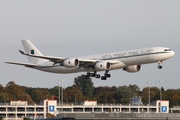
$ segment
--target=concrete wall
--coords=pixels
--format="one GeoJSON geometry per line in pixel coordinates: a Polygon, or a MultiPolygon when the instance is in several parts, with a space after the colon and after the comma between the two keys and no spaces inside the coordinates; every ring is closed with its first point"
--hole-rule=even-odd
{"type": "Polygon", "coordinates": [[[101,120],[125,120],[129,119],[138,120],[180,120],[180,114],[178,113],[165,113],[167,114],[161,113],[61,113],[60,112],[59,117],[68,117],[75,118],[77,120],[92,120],[96,119],[101,120]]]}

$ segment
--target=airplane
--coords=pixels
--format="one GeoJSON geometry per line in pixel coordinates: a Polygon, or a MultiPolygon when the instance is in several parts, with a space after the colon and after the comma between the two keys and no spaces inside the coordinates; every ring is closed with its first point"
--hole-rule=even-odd
{"type": "Polygon", "coordinates": [[[119,69],[132,73],[135,72],[139,72],[141,69],[143,64],[158,63],[158,69],[162,69],[162,62],[172,57],[172,56],[176,53],[169,48],[163,47],[157,47],[145,48],[137,50],[124,51],[120,52],[108,53],[103,54],[95,55],[80,57],[68,58],[70,57],[63,57],[45,56],[28,40],[22,40],[22,42],[25,52],[21,50],[18,51],[23,55],[27,56],[29,63],[15,62],[6,62],[4,63],[20,65],[27,67],[47,72],[63,74],[82,72],[86,72],[86,75],[84,75],[84,78],[87,79],[90,77],[101,78],[101,80],[106,80],[106,79],[111,77],[111,74],[109,74],[109,71],[119,69]],[[96,73],[100,71],[104,71],[105,72],[103,76],[99,76],[101,75],[96,73]]]}

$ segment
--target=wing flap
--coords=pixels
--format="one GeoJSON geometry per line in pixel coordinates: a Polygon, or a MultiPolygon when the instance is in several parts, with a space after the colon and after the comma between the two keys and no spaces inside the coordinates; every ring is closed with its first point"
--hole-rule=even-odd
{"type": "MultiPolygon", "coordinates": [[[[91,65],[98,63],[96,62],[105,61],[103,60],[97,60],[83,59],[78,59],[80,63],[89,64],[93,64],[91,65]]],[[[120,61],[110,60],[105,60],[111,64],[113,64],[120,63],[120,61]]]]}
{"type": "Polygon", "coordinates": [[[4,63],[10,64],[21,65],[27,67],[35,68],[39,66],[36,64],[27,63],[17,62],[13,62],[9,61],[11,62],[6,62],[4,63]]]}
{"type": "Polygon", "coordinates": [[[98,60],[94,60],[86,59],[79,59],[77,60],[81,63],[79,64],[91,64],[92,65],[98,62],[98,60]]]}
{"type": "MultiPolygon", "coordinates": [[[[99,62],[105,61],[103,60],[97,60],[83,59],[78,59],[80,64],[79,65],[79,66],[84,68],[87,69],[92,68],[93,69],[95,64],[99,62]]],[[[114,60],[104,60],[108,62],[113,66],[116,65],[123,67],[122,68],[126,65],[120,61],[114,60]]]]}

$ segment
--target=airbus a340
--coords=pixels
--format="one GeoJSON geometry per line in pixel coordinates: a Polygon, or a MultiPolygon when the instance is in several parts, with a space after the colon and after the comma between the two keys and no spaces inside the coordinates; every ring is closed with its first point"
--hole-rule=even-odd
{"type": "Polygon", "coordinates": [[[68,73],[87,72],[87,74],[83,77],[86,78],[93,77],[97,78],[101,78],[101,80],[106,80],[106,79],[111,77],[111,73],[110,75],[109,72],[110,70],[121,69],[128,72],[136,72],[140,71],[142,64],[157,63],[158,63],[158,69],[162,69],[162,62],[172,57],[175,53],[168,48],[164,47],[154,47],[141,49],[137,50],[133,50],[121,52],[108,53],[96,55],[81,57],[69,58],[65,57],[61,57],[45,56],[28,40],[22,40],[22,43],[24,47],[25,51],[26,52],[19,50],[21,54],[27,56],[30,63],[14,62],[5,62],[11,64],[22,65],[26,67],[35,69],[48,72],[55,73],[59,73],[64,74],[68,73]],[[96,73],[100,71],[105,71],[104,75],[100,77],[100,75],[96,73]]]}

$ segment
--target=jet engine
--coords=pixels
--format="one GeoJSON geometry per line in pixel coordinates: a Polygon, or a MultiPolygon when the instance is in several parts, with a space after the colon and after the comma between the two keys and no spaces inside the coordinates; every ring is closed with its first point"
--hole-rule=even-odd
{"type": "Polygon", "coordinates": [[[79,65],[79,63],[78,59],[66,59],[65,61],[64,59],[63,65],[66,67],[72,68],[73,67],[77,67],[75,66],[79,65]]]}
{"type": "Polygon", "coordinates": [[[102,71],[106,70],[110,70],[111,68],[111,64],[109,62],[103,61],[104,62],[99,62],[95,64],[95,69],[101,71],[102,69],[102,71]]]}
{"type": "Polygon", "coordinates": [[[130,72],[136,72],[140,71],[141,67],[141,65],[131,65],[133,66],[128,66],[122,69],[125,71],[130,72]]]}

